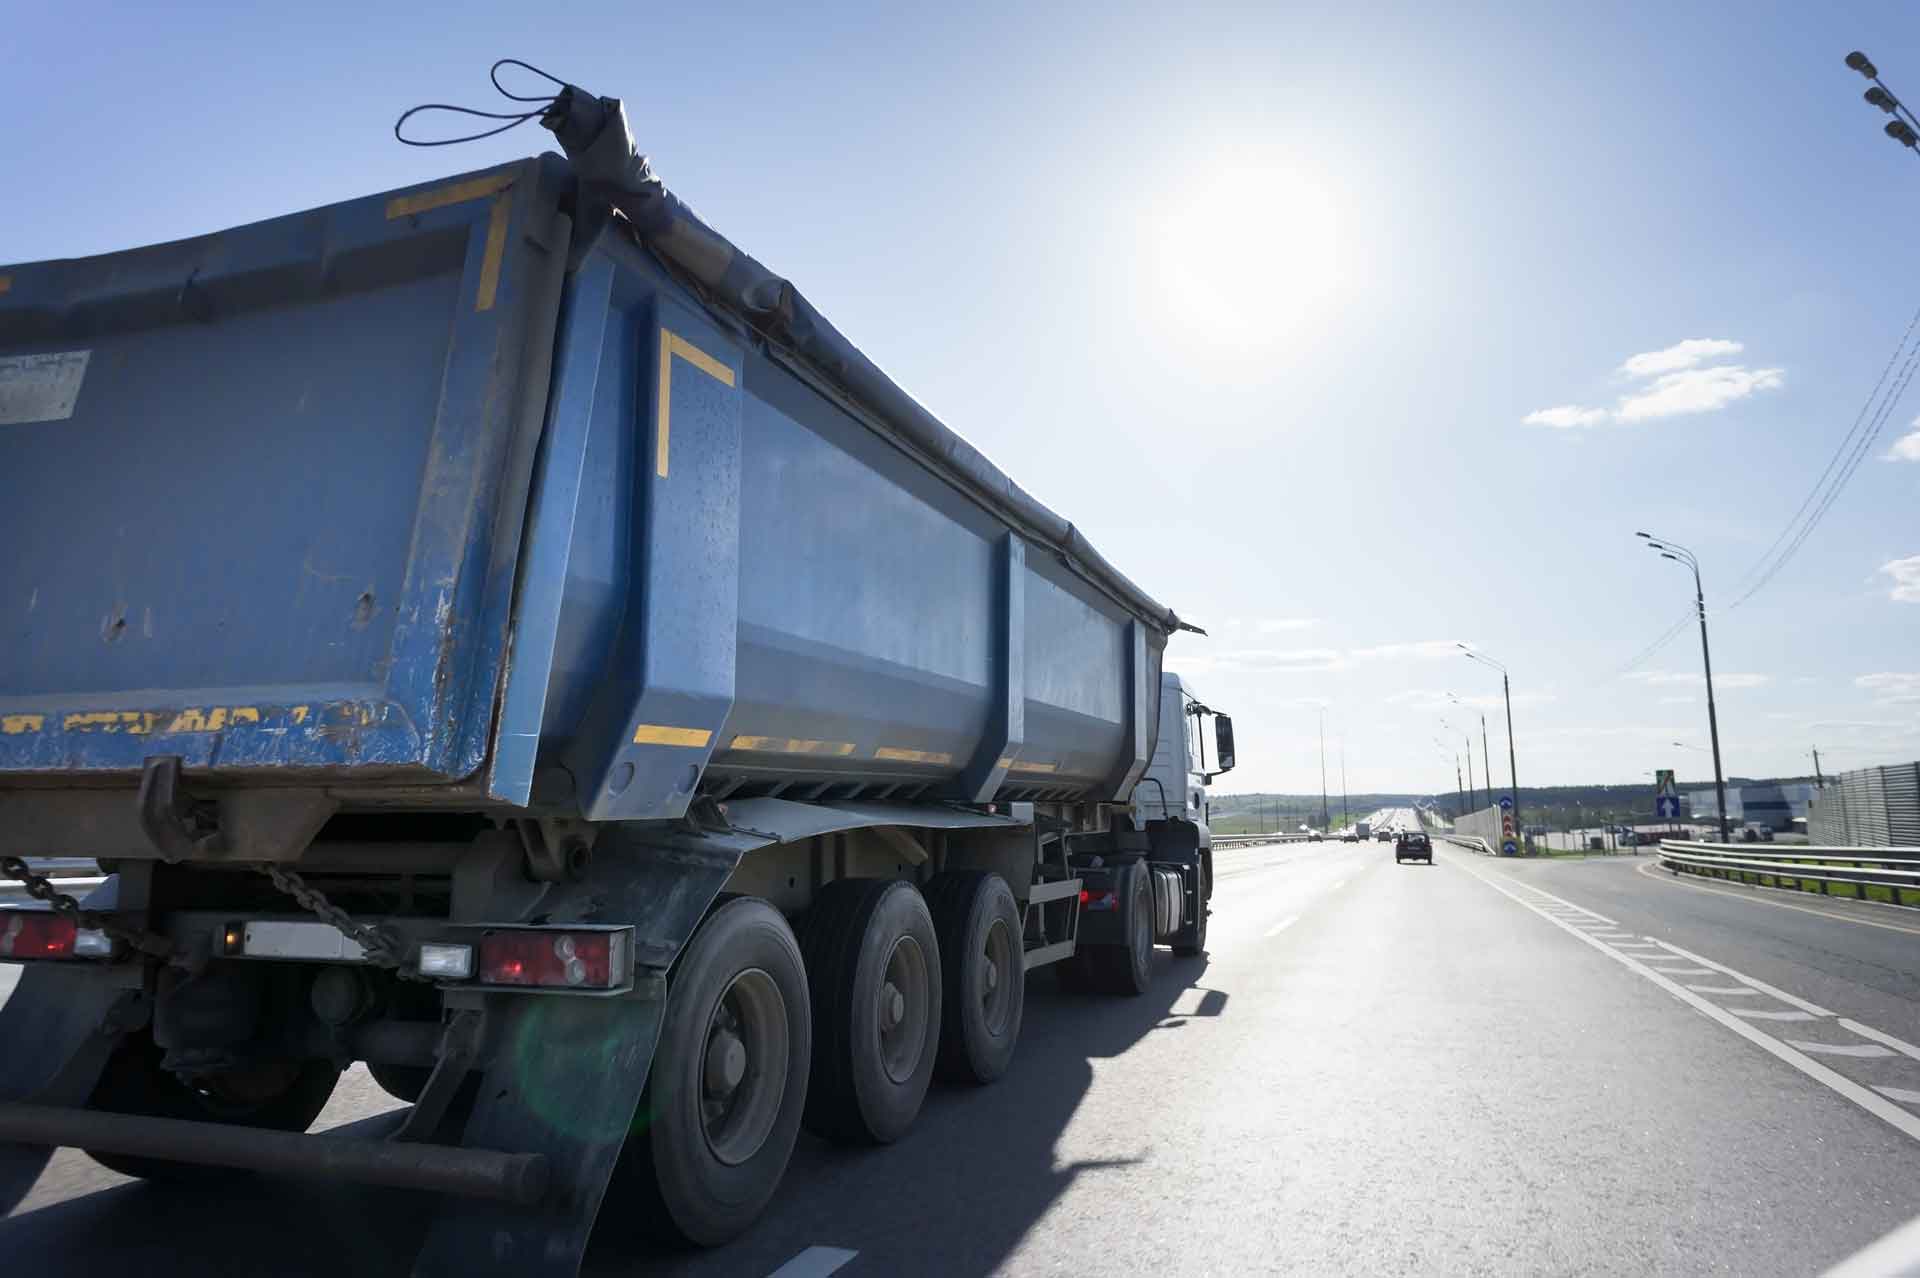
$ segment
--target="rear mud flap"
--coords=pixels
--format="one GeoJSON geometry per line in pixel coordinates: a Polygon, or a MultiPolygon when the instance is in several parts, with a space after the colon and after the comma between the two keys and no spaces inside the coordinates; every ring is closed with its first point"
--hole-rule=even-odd
{"type": "MultiPolygon", "coordinates": [[[[111,1053],[126,1031],[143,1025],[148,1011],[142,993],[114,984],[108,974],[87,964],[25,964],[18,985],[0,1012],[0,1101],[78,1107],[87,1102],[111,1053]]],[[[0,1143],[0,1215],[12,1210],[30,1190],[52,1154],[52,1147],[0,1143]]]]}
{"type": "Polygon", "coordinates": [[[613,999],[562,996],[495,998],[488,1018],[493,1055],[460,1142],[466,1147],[546,1153],[551,1179],[547,1197],[532,1208],[449,1199],[438,1213],[414,1266],[420,1278],[450,1278],[493,1273],[571,1278],[578,1268],[621,1149],[641,1121],[638,1111],[665,1008],[665,972],[707,912],[744,852],[772,840],[741,831],[707,836],[631,842],[617,834],[601,840],[587,881],[561,886],[548,899],[549,921],[634,922],[639,966],[635,994],[613,999]]]}

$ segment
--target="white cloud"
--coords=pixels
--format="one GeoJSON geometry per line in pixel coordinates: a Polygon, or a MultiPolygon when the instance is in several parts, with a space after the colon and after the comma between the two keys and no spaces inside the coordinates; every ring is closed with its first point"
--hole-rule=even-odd
{"type": "Polygon", "coordinates": [[[1877,672],[1858,676],[1854,681],[1855,686],[1874,694],[1878,702],[1889,704],[1912,704],[1920,701],[1920,672],[1877,672]]]}
{"type": "Polygon", "coordinates": [[[1566,429],[1593,426],[1606,422],[1610,416],[1608,410],[1600,408],[1585,408],[1575,405],[1561,405],[1527,414],[1522,420],[1524,425],[1541,426],[1559,429],[1566,429]]]}
{"type": "Polygon", "coordinates": [[[1690,695],[1664,697],[1658,698],[1658,704],[1679,705],[1696,703],[1696,698],[1690,695]]]}
{"type": "MultiPolygon", "coordinates": [[[[1708,362],[1741,353],[1742,343],[1726,339],[1686,339],[1666,348],[1632,355],[1616,371],[1632,379],[1651,379],[1620,398],[1613,409],[1564,404],[1526,414],[1522,424],[1566,430],[1716,411],[1761,391],[1779,389],[1784,383],[1784,369],[1708,362]]],[[[1920,460],[1920,431],[1916,432],[1916,460],[1920,460]]]]}
{"type": "Polygon", "coordinates": [[[1889,461],[1897,461],[1920,462],[1920,418],[1916,418],[1911,425],[1916,428],[1894,442],[1883,459],[1889,461]]]}
{"type": "Polygon", "coordinates": [[[1878,570],[1892,577],[1894,583],[1890,591],[1889,598],[1894,601],[1907,602],[1920,602],[1920,554],[1887,562],[1878,570]]]}
{"type": "Polygon", "coordinates": [[[1634,422],[1655,418],[1715,411],[1762,390],[1779,389],[1783,384],[1783,370],[1779,368],[1750,369],[1744,366],[1724,365],[1671,372],[1658,377],[1648,390],[1622,398],[1615,415],[1619,421],[1634,422]]]}
{"type": "Polygon", "coordinates": [[[1431,640],[1427,641],[1392,643],[1351,650],[1349,656],[1355,660],[1422,660],[1457,657],[1460,650],[1455,640],[1431,640]]]}
{"type": "Polygon", "coordinates": [[[1740,353],[1744,348],[1741,342],[1722,339],[1685,339],[1665,349],[1633,355],[1622,364],[1619,371],[1631,377],[1653,376],[1696,367],[1702,360],[1740,353]]]}
{"type": "Polygon", "coordinates": [[[1268,618],[1257,621],[1257,629],[1263,633],[1272,633],[1307,629],[1320,624],[1320,619],[1312,616],[1302,618],[1268,618]]]}
{"type": "MultiPolygon", "coordinates": [[[[1698,673],[1670,671],[1635,671],[1625,677],[1649,686],[1667,686],[1676,685],[1699,686],[1704,684],[1703,676],[1698,673]]],[[[1715,690],[1742,689],[1764,686],[1772,681],[1772,676],[1755,673],[1722,673],[1715,676],[1715,690]]]]}

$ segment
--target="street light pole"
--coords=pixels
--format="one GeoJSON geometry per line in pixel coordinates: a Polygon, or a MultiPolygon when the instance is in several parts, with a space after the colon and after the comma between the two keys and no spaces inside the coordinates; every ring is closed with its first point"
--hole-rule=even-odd
{"type": "Polygon", "coordinates": [[[1663,558],[1678,562],[1691,569],[1696,586],[1696,608],[1702,643],[1704,676],[1709,714],[1710,736],[1714,763],[1718,817],[1722,844],[1730,842],[1730,829],[1717,725],[1717,712],[1713,686],[1703,590],[1698,562],[1692,551],[1671,542],[1656,539],[1646,532],[1638,532],[1640,537],[1663,558]]]}
{"type": "Polygon", "coordinates": [[[1319,730],[1323,804],[1322,821],[1323,834],[1330,825],[1330,818],[1327,795],[1327,780],[1324,741],[1324,707],[1320,714],[1320,726],[1319,730]]]}
{"type": "Polygon", "coordinates": [[[1509,739],[1510,791],[1517,831],[1521,837],[1517,842],[1524,843],[1525,827],[1522,810],[1518,801],[1516,752],[1515,750],[1509,676],[1505,666],[1473,650],[1463,643],[1456,643],[1467,657],[1502,673],[1503,698],[1505,705],[1509,739]]]}

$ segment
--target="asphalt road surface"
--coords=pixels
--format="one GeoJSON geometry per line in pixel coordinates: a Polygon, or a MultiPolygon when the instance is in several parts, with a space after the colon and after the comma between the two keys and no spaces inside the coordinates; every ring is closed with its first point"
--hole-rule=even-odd
{"type": "MultiPolygon", "coordinates": [[[[1160,950],[1152,990],[1140,999],[1069,997],[1033,974],[1020,1053],[1009,1076],[987,1089],[935,1089],[915,1128],[895,1147],[850,1153],[803,1139],[780,1195],[752,1234],[716,1252],[658,1256],[601,1232],[586,1268],[595,1275],[857,1275],[1017,1273],[1814,1274],[1920,1213],[1920,917],[1912,912],[1674,881],[1643,858],[1501,862],[1441,845],[1434,866],[1394,864],[1390,845],[1319,843],[1221,850],[1208,957],[1184,960],[1160,950]]],[[[28,1273],[401,1275],[431,1203],[419,1195],[256,1181],[203,1194],[128,1182],[65,1150],[0,1230],[0,1254],[28,1273]]],[[[345,1080],[322,1124],[359,1120],[393,1105],[357,1071],[345,1080]]]]}

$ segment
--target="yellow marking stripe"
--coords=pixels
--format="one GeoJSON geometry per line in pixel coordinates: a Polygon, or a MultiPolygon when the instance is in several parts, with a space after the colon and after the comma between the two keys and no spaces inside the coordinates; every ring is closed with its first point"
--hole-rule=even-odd
{"type": "Polygon", "coordinates": [[[45,724],[45,716],[40,714],[11,714],[0,716],[0,733],[14,735],[43,731],[45,724]]]}
{"type": "Polygon", "coordinates": [[[1051,762],[1028,762],[1015,760],[1008,765],[1008,771],[1031,773],[1052,773],[1057,770],[1058,764],[1051,762]]]}
{"type": "Polygon", "coordinates": [[[730,749],[743,751],[844,756],[852,754],[856,748],[853,743],[803,739],[794,739],[747,735],[736,735],[730,742],[730,749]]]}
{"type": "Polygon", "coordinates": [[[671,402],[671,373],[673,358],[679,356],[730,388],[736,384],[733,369],[664,327],[660,331],[661,338],[657,398],[658,431],[656,449],[656,475],[666,478],[669,472],[670,412],[671,402]]]}
{"type": "Polygon", "coordinates": [[[953,755],[943,752],[935,752],[889,747],[882,747],[875,750],[875,758],[881,760],[939,765],[951,764],[953,755]]]}
{"type": "Polygon", "coordinates": [[[632,738],[634,744],[698,748],[707,746],[713,736],[710,730],[663,725],[641,724],[632,738]]]}
{"type": "MultiPolygon", "coordinates": [[[[259,725],[264,713],[256,706],[191,707],[179,710],[111,710],[67,713],[60,720],[60,730],[78,733],[98,732],[137,735],[217,732],[244,725],[259,725]]],[[[48,716],[35,713],[0,716],[0,733],[12,735],[44,731],[48,716]]]]}
{"type": "Polygon", "coordinates": [[[392,197],[386,207],[386,220],[392,220],[491,196],[511,186],[515,176],[511,171],[486,175],[427,191],[392,197]]]}
{"type": "Polygon", "coordinates": [[[477,312],[488,312],[495,304],[506,242],[511,211],[511,192],[503,194],[494,201],[490,215],[477,292],[475,308],[477,312]]]}

